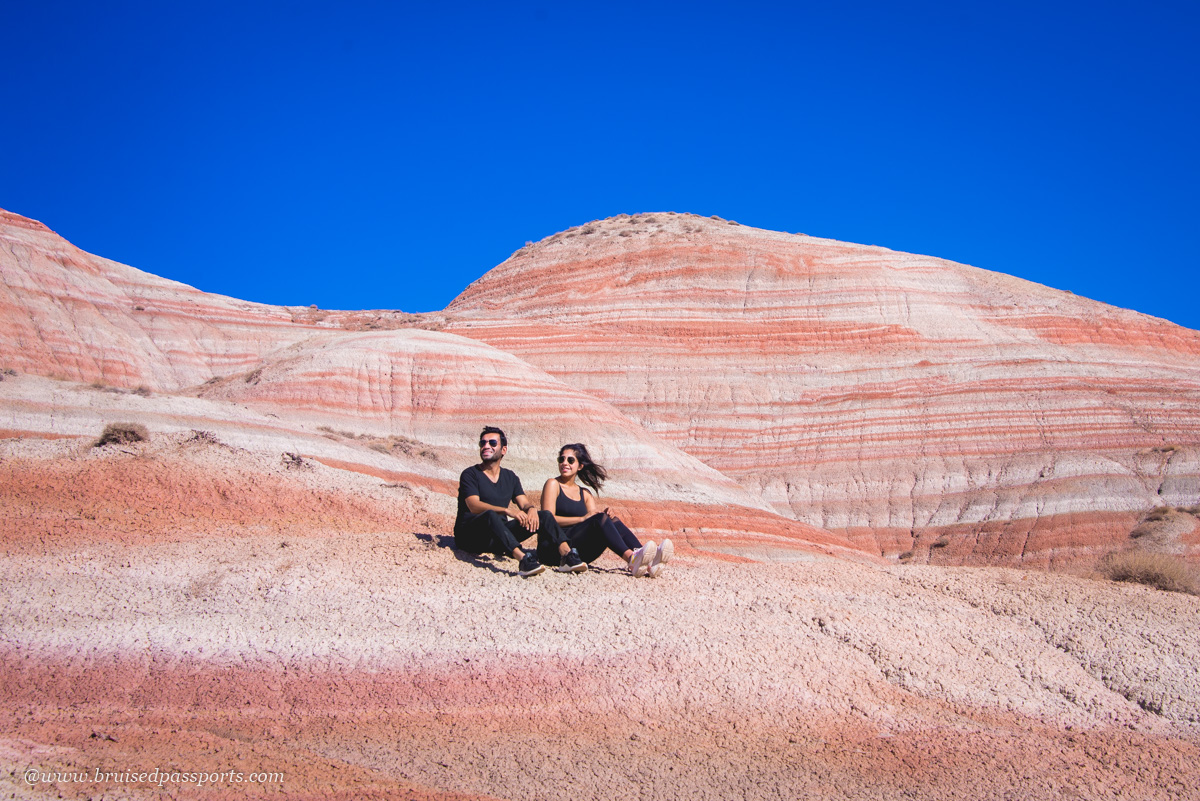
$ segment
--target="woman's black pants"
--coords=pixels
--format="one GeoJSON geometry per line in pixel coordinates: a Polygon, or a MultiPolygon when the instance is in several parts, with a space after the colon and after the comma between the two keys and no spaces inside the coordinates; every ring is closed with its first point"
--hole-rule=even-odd
{"type": "MultiPolygon", "coordinates": [[[[565,537],[570,546],[577,550],[582,560],[591,563],[608,548],[621,557],[626,550],[635,550],[641,547],[640,541],[622,521],[613,519],[606,514],[600,513],[565,529],[565,537]]],[[[538,556],[541,563],[553,566],[560,564],[560,557],[555,542],[545,546],[539,538],[538,556]]]]}

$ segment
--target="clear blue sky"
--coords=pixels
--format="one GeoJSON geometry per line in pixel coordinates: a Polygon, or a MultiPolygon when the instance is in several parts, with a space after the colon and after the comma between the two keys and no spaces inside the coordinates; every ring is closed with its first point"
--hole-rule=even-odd
{"type": "Polygon", "coordinates": [[[749,224],[939,256],[1016,275],[1200,329],[1197,241],[1200,230],[1200,5],[1180,2],[994,3],[462,3],[38,2],[6,3],[0,60],[6,82],[0,116],[0,206],[41,220],[83,249],[212,291],[263,302],[342,308],[438,309],[526,241],[617,213],[668,210],[721,216],[749,224]]]}

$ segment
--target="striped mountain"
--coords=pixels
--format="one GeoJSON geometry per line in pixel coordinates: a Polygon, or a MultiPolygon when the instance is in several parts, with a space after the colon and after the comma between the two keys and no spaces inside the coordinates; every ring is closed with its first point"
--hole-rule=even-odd
{"type": "MultiPolygon", "coordinates": [[[[1092,558],[1127,541],[1131,530],[1152,507],[1196,505],[1200,494],[1200,333],[1013,277],[925,256],[751,228],[720,220],[663,213],[616,217],[578,227],[525,247],[466,289],[446,310],[447,330],[489,343],[622,410],[649,431],[732,477],[784,515],[847,535],[865,549],[905,560],[1047,566],[1092,558]]],[[[1160,547],[1196,556],[1198,542],[1192,526],[1185,526],[1160,547]]]]}
{"type": "Polygon", "coordinates": [[[208,293],[82,252],[39,223],[4,211],[0,216],[0,368],[49,379],[54,383],[0,383],[0,430],[93,437],[106,420],[131,418],[161,430],[216,429],[240,445],[312,456],[328,464],[419,485],[453,497],[459,471],[476,457],[472,442],[483,423],[500,423],[513,437],[506,465],[517,470],[534,494],[554,470],[554,456],[562,442],[586,441],[614,474],[605,494],[639,529],[656,538],[672,533],[685,549],[776,558],[831,556],[872,560],[845,538],[775,513],[756,493],[651,433],[609,403],[565,383],[520,358],[474,339],[439,330],[439,318],[398,312],[337,312],[251,303],[208,293]]]}
{"type": "MultiPolygon", "coordinates": [[[[457,466],[472,457],[468,444],[483,421],[500,421],[515,434],[510,463],[527,476],[545,476],[558,443],[576,439],[592,443],[617,476],[612,491],[650,531],[673,531],[707,550],[776,558],[797,552],[851,554],[940,563],[1052,566],[1086,563],[1149,532],[1140,544],[1196,558],[1200,536],[1190,515],[1142,524],[1152,509],[1194,507],[1200,496],[1200,333],[1004,275],[932,258],[674,214],[626,215],[576,228],[524,248],[469,287],[444,312],[425,315],[270,306],[214,295],[82,252],[36,221],[0,213],[0,351],[6,368],[68,382],[154,393],[154,420],[165,426],[234,425],[243,409],[258,416],[235,424],[256,439],[383,475],[405,475],[452,495],[457,466]]],[[[62,391],[41,404],[11,399],[8,430],[83,427],[100,413],[59,408],[80,393],[62,391]]]]}

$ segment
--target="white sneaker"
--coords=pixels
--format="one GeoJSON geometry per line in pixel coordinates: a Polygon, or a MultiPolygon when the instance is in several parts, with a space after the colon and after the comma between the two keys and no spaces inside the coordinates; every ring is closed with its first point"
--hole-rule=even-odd
{"type": "Polygon", "coordinates": [[[653,561],[657,564],[660,563],[664,564],[670,561],[673,555],[674,549],[673,542],[667,537],[658,547],[657,558],[653,561]]]}
{"type": "Polygon", "coordinates": [[[634,551],[629,564],[629,571],[635,577],[646,576],[649,572],[649,565],[657,557],[657,547],[653,541],[649,541],[642,547],[634,551]]]}
{"type": "Polygon", "coordinates": [[[648,567],[648,575],[652,578],[657,578],[661,573],[663,568],[663,564],[667,563],[672,557],[674,549],[672,541],[667,537],[659,546],[648,567]]]}

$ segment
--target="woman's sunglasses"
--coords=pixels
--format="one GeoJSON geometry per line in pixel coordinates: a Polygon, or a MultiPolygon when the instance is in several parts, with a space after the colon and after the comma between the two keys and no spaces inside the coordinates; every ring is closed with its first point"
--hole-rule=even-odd
{"type": "Polygon", "coordinates": [[[575,464],[577,460],[574,456],[562,456],[560,455],[557,460],[559,464],[562,464],[564,461],[569,464],[575,464]]]}

